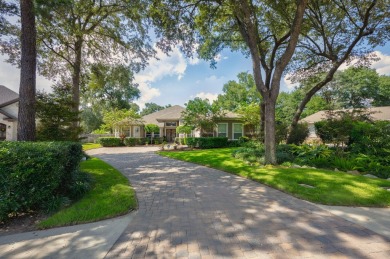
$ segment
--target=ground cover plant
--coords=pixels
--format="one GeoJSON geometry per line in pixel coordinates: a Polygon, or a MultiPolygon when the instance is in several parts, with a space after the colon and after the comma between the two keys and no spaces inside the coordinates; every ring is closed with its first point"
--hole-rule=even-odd
{"type": "Polygon", "coordinates": [[[137,204],[135,193],[131,186],[129,184],[128,179],[113,167],[97,158],[92,158],[81,163],[81,170],[89,174],[93,179],[91,190],[79,200],[70,206],[61,210],[45,220],[39,223],[38,228],[46,228],[69,225],[91,222],[122,215],[136,208],[137,204]]]}
{"type": "Polygon", "coordinates": [[[86,150],[94,149],[102,147],[99,143],[83,143],[82,145],[83,151],[88,151],[86,150]]]}
{"type": "Polygon", "coordinates": [[[379,179],[372,179],[357,175],[348,174],[341,172],[312,168],[291,168],[280,166],[266,166],[252,165],[249,163],[233,157],[232,153],[236,148],[224,148],[220,149],[200,150],[181,152],[159,152],[159,154],[168,157],[199,164],[214,168],[254,180],[265,184],[300,198],[317,203],[329,205],[390,207],[390,192],[383,188],[390,188],[390,181],[379,179]],[[303,184],[312,186],[315,188],[310,188],[300,185],[303,184]]]}

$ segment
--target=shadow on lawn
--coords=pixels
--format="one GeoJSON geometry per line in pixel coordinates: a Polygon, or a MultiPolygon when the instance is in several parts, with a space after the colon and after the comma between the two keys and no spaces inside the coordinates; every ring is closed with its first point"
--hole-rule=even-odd
{"type": "Polygon", "coordinates": [[[251,257],[257,258],[292,257],[346,256],[353,258],[368,258],[389,257],[390,245],[389,240],[369,230],[332,215],[316,206],[255,182],[216,170],[158,156],[152,152],[136,153],[97,154],[97,156],[114,166],[127,176],[136,191],[139,203],[139,209],[133,220],[113,247],[108,255],[111,259],[121,256],[131,257],[162,258],[186,257],[197,258],[209,255],[216,257],[238,258],[251,257]]]}

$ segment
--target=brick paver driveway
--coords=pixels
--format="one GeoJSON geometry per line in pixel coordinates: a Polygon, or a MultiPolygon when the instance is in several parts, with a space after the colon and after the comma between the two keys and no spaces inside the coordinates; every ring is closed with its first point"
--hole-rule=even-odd
{"type": "Polygon", "coordinates": [[[384,237],[329,213],[312,204],[295,198],[266,186],[216,170],[188,163],[165,158],[154,154],[153,148],[145,147],[141,148],[125,148],[101,149],[90,152],[116,167],[129,178],[136,191],[139,202],[139,209],[133,220],[106,256],[110,258],[124,257],[129,258],[173,258],[177,257],[192,258],[343,258],[390,258],[390,241],[384,237]]]}

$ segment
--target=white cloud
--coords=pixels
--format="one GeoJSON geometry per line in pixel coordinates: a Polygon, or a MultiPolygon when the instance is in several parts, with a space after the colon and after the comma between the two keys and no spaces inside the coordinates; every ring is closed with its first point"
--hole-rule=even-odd
{"type": "MultiPolygon", "coordinates": [[[[371,53],[368,55],[374,54],[378,59],[377,61],[373,61],[370,66],[371,68],[375,68],[376,70],[379,74],[383,74],[390,75],[390,56],[383,53],[379,51],[375,51],[371,53]]],[[[344,63],[340,66],[339,70],[344,70],[351,66],[355,65],[357,61],[355,60],[350,61],[348,64],[344,63]]]]}
{"type": "Polygon", "coordinates": [[[188,59],[188,63],[191,65],[196,65],[200,63],[200,59],[196,56],[195,56],[193,57],[192,57],[188,59]]]}
{"type": "Polygon", "coordinates": [[[149,102],[152,99],[161,95],[161,93],[159,89],[151,87],[149,83],[145,82],[140,82],[138,87],[140,91],[140,98],[134,102],[141,107],[141,109],[145,107],[145,103],[149,102]]]}
{"type": "Polygon", "coordinates": [[[288,74],[283,78],[283,81],[286,86],[289,90],[293,90],[295,87],[299,85],[299,83],[291,83],[293,82],[289,79],[291,76],[292,75],[288,74]]]}
{"type": "Polygon", "coordinates": [[[197,96],[194,97],[198,97],[202,99],[208,99],[211,103],[217,99],[218,95],[218,94],[209,93],[203,92],[201,92],[195,95],[197,96]]]}
{"type": "Polygon", "coordinates": [[[156,55],[157,59],[151,59],[147,67],[134,76],[138,83],[140,82],[154,82],[163,78],[167,76],[177,76],[179,81],[183,76],[187,67],[187,62],[185,58],[178,48],[176,48],[168,55],[164,54],[160,49],[156,49],[157,53],[156,55]]]}
{"type": "Polygon", "coordinates": [[[135,102],[142,108],[144,107],[145,103],[162,94],[159,89],[152,87],[153,83],[162,79],[168,76],[177,76],[177,80],[181,80],[185,73],[187,66],[187,62],[196,62],[195,60],[191,60],[187,61],[183,55],[177,47],[168,55],[164,54],[161,50],[156,49],[157,53],[156,55],[157,59],[151,59],[147,67],[134,76],[135,82],[139,84],[139,88],[141,93],[141,97],[135,102]]]}
{"type": "Polygon", "coordinates": [[[390,75],[390,56],[388,55],[386,55],[378,51],[373,52],[375,53],[380,60],[373,63],[371,67],[375,68],[379,74],[381,74],[390,75]]]}

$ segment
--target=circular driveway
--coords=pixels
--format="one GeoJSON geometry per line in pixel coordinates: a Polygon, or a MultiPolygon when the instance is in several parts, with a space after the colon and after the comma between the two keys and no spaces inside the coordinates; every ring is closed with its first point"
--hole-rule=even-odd
{"type": "Polygon", "coordinates": [[[88,154],[98,157],[111,164],[128,177],[137,194],[139,207],[133,219],[107,255],[108,258],[124,257],[131,258],[295,258],[390,258],[390,242],[387,238],[332,214],[314,205],[258,183],[217,170],[185,162],[174,160],[157,155],[155,147],[105,148],[88,151],[88,154]]]}

